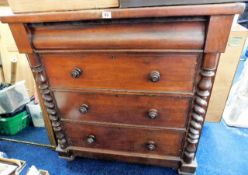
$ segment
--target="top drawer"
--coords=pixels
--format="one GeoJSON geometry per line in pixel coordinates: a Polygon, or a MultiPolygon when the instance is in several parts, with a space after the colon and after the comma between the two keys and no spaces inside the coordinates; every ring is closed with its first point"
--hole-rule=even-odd
{"type": "Polygon", "coordinates": [[[203,48],[205,36],[205,21],[166,21],[161,19],[159,20],[142,20],[138,22],[134,20],[126,20],[94,22],[73,22],[53,23],[33,24],[29,26],[33,36],[32,40],[34,48],[38,50],[85,50],[104,49],[102,50],[111,49],[174,49],[199,50],[203,48]]]}

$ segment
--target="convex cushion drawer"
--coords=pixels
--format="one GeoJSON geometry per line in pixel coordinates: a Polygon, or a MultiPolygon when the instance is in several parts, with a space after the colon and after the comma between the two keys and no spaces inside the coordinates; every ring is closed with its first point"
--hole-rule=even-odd
{"type": "Polygon", "coordinates": [[[56,54],[41,54],[41,58],[47,72],[51,88],[82,88],[86,89],[90,88],[95,89],[122,89],[126,90],[169,91],[180,91],[193,92],[193,89],[198,62],[200,58],[200,54],[196,53],[134,53],[125,54],[109,53],[101,53],[97,54],[91,53],[58,53],[56,54]]]}
{"type": "Polygon", "coordinates": [[[139,127],[125,127],[127,128],[122,127],[106,125],[100,125],[82,124],[78,122],[63,122],[63,127],[66,135],[71,146],[92,148],[105,149],[120,151],[127,151],[141,153],[153,154],[173,156],[179,156],[182,150],[181,149],[182,140],[184,135],[184,131],[171,130],[151,129],[139,127]]]}
{"type": "Polygon", "coordinates": [[[57,23],[37,24],[30,25],[30,30],[33,36],[32,42],[35,49],[40,50],[69,50],[73,49],[73,50],[112,49],[110,50],[117,49],[202,49],[204,45],[205,33],[205,23],[200,18],[200,21],[182,21],[179,17],[178,21],[172,21],[168,19],[146,20],[140,20],[137,24],[137,20],[132,20],[108,21],[104,24],[96,21],[92,22],[57,23]]]}
{"type": "Polygon", "coordinates": [[[96,122],[102,122],[137,125],[141,125],[162,127],[166,127],[185,128],[191,102],[191,97],[186,97],[173,95],[157,94],[143,95],[145,94],[114,94],[92,93],[86,92],[82,93],[72,92],[61,92],[55,91],[54,95],[57,102],[57,106],[61,115],[61,118],[71,121],[96,122]],[[71,103],[68,106],[68,100],[71,103]]]}

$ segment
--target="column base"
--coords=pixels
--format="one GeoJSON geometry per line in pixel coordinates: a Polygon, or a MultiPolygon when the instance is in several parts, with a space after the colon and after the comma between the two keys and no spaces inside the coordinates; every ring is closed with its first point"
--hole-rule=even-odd
{"type": "Polygon", "coordinates": [[[59,157],[60,158],[64,159],[68,161],[73,161],[75,158],[75,156],[69,151],[65,149],[61,149],[59,145],[56,149],[57,153],[58,151],[59,157]]]}
{"type": "Polygon", "coordinates": [[[186,163],[183,161],[182,160],[181,165],[179,169],[178,170],[178,174],[181,175],[194,175],[196,174],[197,162],[195,158],[190,164],[186,163]]]}
{"type": "Polygon", "coordinates": [[[60,158],[64,159],[68,161],[72,161],[76,158],[75,157],[74,155],[68,155],[60,154],[59,152],[59,158],[60,158]]]}

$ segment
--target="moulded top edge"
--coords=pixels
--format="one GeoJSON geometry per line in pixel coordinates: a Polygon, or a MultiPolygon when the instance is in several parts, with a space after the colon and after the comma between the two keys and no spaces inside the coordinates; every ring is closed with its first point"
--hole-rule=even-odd
{"type": "Polygon", "coordinates": [[[82,10],[76,11],[54,12],[33,13],[19,14],[13,14],[11,11],[7,10],[3,12],[0,12],[1,16],[0,21],[7,23],[31,23],[68,21],[87,20],[113,19],[143,18],[156,17],[184,16],[200,16],[223,15],[229,15],[241,13],[245,10],[245,3],[227,3],[225,4],[214,4],[202,5],[168,6],[160,7],[138,8],[116,8],[108,9],[82,10]],[[108,15],[104,14],[108,12],[108,15]]]}

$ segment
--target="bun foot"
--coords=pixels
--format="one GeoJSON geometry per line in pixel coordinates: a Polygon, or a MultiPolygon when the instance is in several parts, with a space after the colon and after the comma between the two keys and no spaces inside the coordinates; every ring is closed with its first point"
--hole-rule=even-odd
{"type": "Polygon", "coordinates": [[[59,145],[56,149],[57,153],[58,151],[59,157],[60,158],[64,159],[68,161],[73,161],[75,158],[75,156],[69,151],[65,149],[61,149],[59,145]]]}
{"type": "Polygon", "coordinates": [[[178,174],[181,175],[194,175],[196,174],[197,162],[195,158],[190,164],[186,163],[183,161],[182,160],[181,165],[179,169],[178,170],[178,174]]]}

